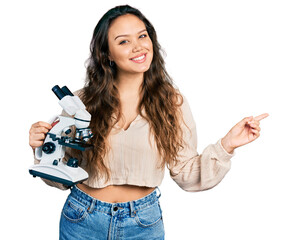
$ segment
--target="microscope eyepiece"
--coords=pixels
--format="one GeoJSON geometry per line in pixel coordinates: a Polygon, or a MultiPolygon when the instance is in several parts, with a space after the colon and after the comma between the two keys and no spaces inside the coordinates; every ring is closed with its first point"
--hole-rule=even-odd
{"type": "Polygon", "coordinates": [[[68,95],[70,96],[74,96],[72,92],[66,87],[68,86],[65,86],[61,88],[57,85],[55,85],[52,89],[52,90],[58,98],[60,100],[64,97],[68,95]]]}
{"type": "Polygon", "coordinates": [[[63,94],[67,95],[74,96],[72,92],[66,87],[68,86],[65,86],[60,89],[65,93],[63,94]]]}
{"type": "Polygon", "coordinates": [[[52,89],[52,90],[58,98],[60,101],[64,96],[65,98],[65,94],[62,90],[58,85],[55,85],[52,89]]]}

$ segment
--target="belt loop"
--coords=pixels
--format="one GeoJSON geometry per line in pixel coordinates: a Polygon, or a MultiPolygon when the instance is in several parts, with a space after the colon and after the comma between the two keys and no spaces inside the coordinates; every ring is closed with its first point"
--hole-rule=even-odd
{"type": "Polygon", "coordinates": [[[134,217],[136,212],[134,209],[134,205],[133,201],[130,201],[130,209],[131,217],[134,217]]]}
{"type": "Polygon", "coordinates": [[[158,186],[156,188],[158,189],[159,193],[160,194],[156,196],[159,198],[161,197],[161,192],[158,186]]]}
{"type": "Polygon", "coordinates": [[[93,198],[90,206],[89,206],[87,210],[88,210],[89,213],[92,213],[95,207],[95,204],[96,200],[94,199],[93,198]]]}

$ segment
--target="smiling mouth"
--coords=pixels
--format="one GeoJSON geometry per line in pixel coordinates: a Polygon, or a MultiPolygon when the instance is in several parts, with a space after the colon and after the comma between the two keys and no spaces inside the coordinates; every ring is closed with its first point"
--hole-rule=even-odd
{"type": "Polygon", "coordinates": [[[130,60],[137,63],[141,63],[145,61],[146,59],[146,54],[145,54],[138,56],[134,58],[131,58],[130,60]]]}

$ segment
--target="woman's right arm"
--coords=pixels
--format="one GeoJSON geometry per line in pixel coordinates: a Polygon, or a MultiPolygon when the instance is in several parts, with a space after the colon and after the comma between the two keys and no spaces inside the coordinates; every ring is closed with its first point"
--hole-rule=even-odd
{"type": "MultiPolygon", "coordinates": [[[[34,164],[38,164],[41,162],[35,156],[35,149],[42,146],[44,142],[46,135],[51,129],[52,128],[51,124],[44,122],[40,121],[33,124],[32,125],[29,132],[29,144],[31,147],[33,151],[34,157],[34,164]]],[[[42,179],[47,185],[61,189],[61,190],[65,190],[70,188],[60,183],[54,182],[46,179],[42,179]]]]}

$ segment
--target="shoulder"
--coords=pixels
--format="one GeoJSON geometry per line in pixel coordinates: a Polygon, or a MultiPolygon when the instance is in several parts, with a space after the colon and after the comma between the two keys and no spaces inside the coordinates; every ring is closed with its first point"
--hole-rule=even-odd
{"type": "Polygon", "coordinates": [[[183,115],[187,115],[192,112],[191,111],[189,103],[187,97],[178,89],[176,90],[178,97],[178,98],[177,102],[181,109],[183,115]]]}
{"type": "Polygon", "coordinates": [[[195,120],[194,120],[190,105],[186,96],[178,90],[179,98],[178,102],[180,106],[180,112],[184,121],[185,122],[187,126],[191,127],[195,125],[195,120]]]}
{"type": "Polygon", "coordinates": [[[80,89],[79,89],[73,92],[73,95],[76,96],[80,97],[81,98],[83,94],[83,88],[82,88],[80,89]]]}

